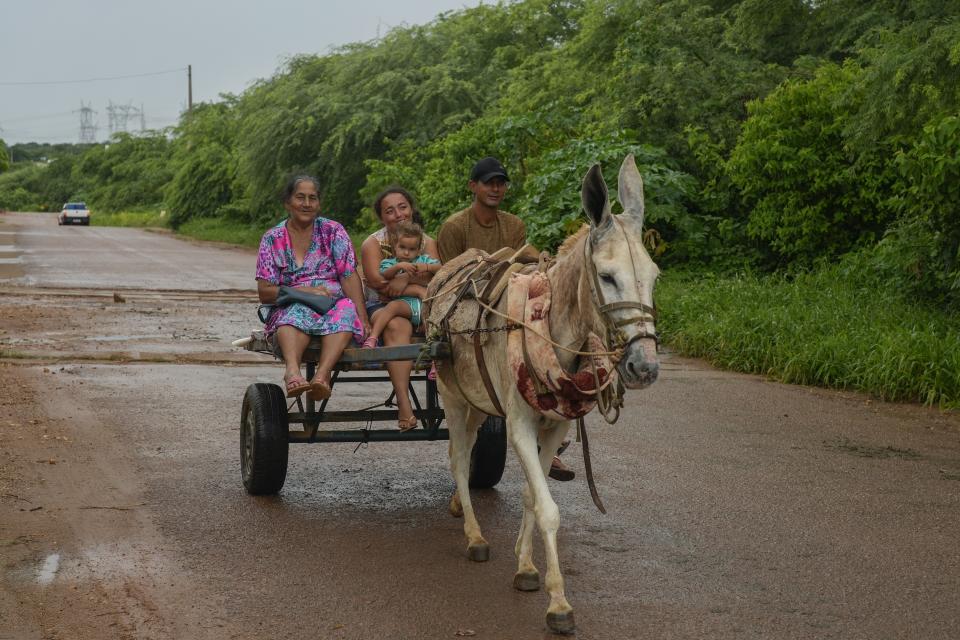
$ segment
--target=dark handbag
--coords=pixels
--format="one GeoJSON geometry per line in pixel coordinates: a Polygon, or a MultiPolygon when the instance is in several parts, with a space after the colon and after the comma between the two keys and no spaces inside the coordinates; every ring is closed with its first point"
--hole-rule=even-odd
{"type": "Polygon", "coordinates": [[[276,302],[276,306],[287,306],[291,304],[298,303],[303,304],[319,314],[324,315],[335,305],[337,300],[329,296],[309,293],[303,291],[292,287],[280,286],[276,302]]]}
{"type": "Polygon", "coordinates": [[[275,304],[263,304],[258,307],[257,313],[261,322],[266,324],[270,316],[277,307],[283,307],[295,303],[302,303],[323,316],[336,304],[336,299],[328,296],[308,293],[292,287],[281,286],[275,304]]]}

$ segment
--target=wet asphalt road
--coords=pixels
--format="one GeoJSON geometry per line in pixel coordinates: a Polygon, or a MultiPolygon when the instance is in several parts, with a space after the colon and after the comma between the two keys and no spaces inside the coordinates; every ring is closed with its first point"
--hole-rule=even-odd
{"type": "MultiPolygon", "coordinates": [[[[52,350],[65,355],[69,374],[58,379],[76,417],[113,444],[89,455],[111,456],[110,464],[127,469],[149,515],[143,529],[123,527],[121,539],[112,539],[109,527],[82,543],[127,549],[130,567],[104,572],[77,560],[72,580],[141,576],[159,612],[141,637],[269,638],[543,638],[546,596],[513,591],[513,542],[519,525],[521,476],[511,452],[504,478],[495,490],[475,492],[475,507],[492,550],[491,562],[473,565],[465,558],[462,525],[445,511],[452,485],[446,465],[446,443],[292,446],[286,485],[277,497],[250,497],[242,490],[238,469],[240,403],[247,384],[280,381],[278,363],[231,349],[230,342],[258,325],[253,312],[254,252],[196,244],[137,230],[57,226],[51,216],[0,216],[0,309],[7,327],[25,299],[36,309],[70,309],[72,327],[40,322],[0,334],[0,347],[16,350],[24,375],[35,376],[52,350]],[[183,637],[178,626],[183,617],[210,622],[183,637]],[[153,356],[181,353],[192,359],[155,363],[153,356]],[[125,296],[122,305],[105,300],[115,290],[125,296]],[[126,361],[109,362],[120,351],[126,361]]],[[[920,407],[876,402],[863,395],[783,385],[752,376],[717,371],[701,362],[665,354],[660,379],[651,389],[628,394],[622,419],[610,427],[594,416],[589,422],[596,479],[609,514],[595,511],[584,482],[550,483],[561,512],[560,556],[581,638],[953,638],[960,636],[960,419],[920,407]]],[[[359,408],[384,399],[387,385],[375,383],[334,389],[336,408],[359,408]]],[[[564,459],[583,477],[580,445],[574,444],[564,459]]]]}

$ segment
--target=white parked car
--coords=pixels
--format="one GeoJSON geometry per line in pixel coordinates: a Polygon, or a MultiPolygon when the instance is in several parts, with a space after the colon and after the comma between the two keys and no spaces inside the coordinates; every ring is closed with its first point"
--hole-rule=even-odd
{"type": "Polygon", "coordinates": [[[76,223],[86,225],[90,225],[90,212],[84,202],[69,202],[64,204],[62,209],[58,217],[58,225],[76,223]]]}

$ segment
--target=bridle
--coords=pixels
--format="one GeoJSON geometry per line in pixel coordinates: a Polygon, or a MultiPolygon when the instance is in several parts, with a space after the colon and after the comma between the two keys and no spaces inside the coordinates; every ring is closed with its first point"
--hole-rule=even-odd
{"type": "MultiPolygon", "coordinates": [[[[647,323],[655,325],[657,313],[655,308],[640,302],[631,301],[605,302],[595,263],[592,258],[592,241],[588,233],[584,243],[584,251],[586,266],[588,272],[590,289],[604,326],[604,342],[610,350],[625,352],[631,343],[639,339],[652,338],[659,345],[659,337],[655,330],[652,334],[647,329],[647,323]],[[637,314],[618,320],[613,318],[610,313],[625,309],[637,310],[637,314]],[[629,339],[621,327],[639,324],[639,331],[629,339]]],[[[627,241],[635,283],[639,283],[633,246],[631,242],[627,241]]],[[[611,216],[612,222],[616,224],[626,239],[627,235],[621,222],[615,217],[611,216]]]]}

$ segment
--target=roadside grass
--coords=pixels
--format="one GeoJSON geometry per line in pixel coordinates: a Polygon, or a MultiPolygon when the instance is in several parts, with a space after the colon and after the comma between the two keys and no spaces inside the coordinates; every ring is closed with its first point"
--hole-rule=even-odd
{"type": "MultiPolygon", "coordinates": [[[[176,234],[194,239],[238,245],[248,247],[257,247],[266,227],[248,225],[225,218],[193,218],[175,230],[176,234]]],[[[95,213],[91,219],[93,226],[145,227],[170,229],[169,220],[165,211],[126,211],[114,213],[95,213]]]]}
{"type": "Polygon", "coordinates": [[[124,211],[122,212],[110,213],[94,212],[90,219],[92,226],[140,227],[155,227],[168,228],[166,217],[163,212],[157,211],[124,211]]]}
{"type": "Polygon", "coordinates": [[[854,269],[845,269],[841,263],[792,278],[753,275],[719,276],[688,273],[663,274],[656,293],[660,317],[658,327],[665,341],[678,353],[705,359],[719,367],[766,375],[784,382],[863,391],[889,401],[918,402],[946,409],[960,408],[960,320],[948,312],[920,305],[854,269]]]}
{"type": "Polygon", "coordinates": [[[267,228],[266,226],[252,226],[223,218],[195,218],[186,222],[176,230],[177,234],[200,240],[226,243],[255,248],[259,246],[260,239],[267,228]]]}
{"type": "MultiPolygon", "coordinates": [[[[176,229],[176,234],[200,240],[218,242],[256,248],[264,232],[279,220],[271,224],[251,226],[225,218],[193,218],[176,229]]],[[[164,212],[156,211],[125,211],[117,213],[96,213],[91,219],[94,226],[107,226],[169,228],[168,219],[164,212]]],[[[358,256],[360,245],[367,238],[368,232],[348,231],[358,256]]]]}

